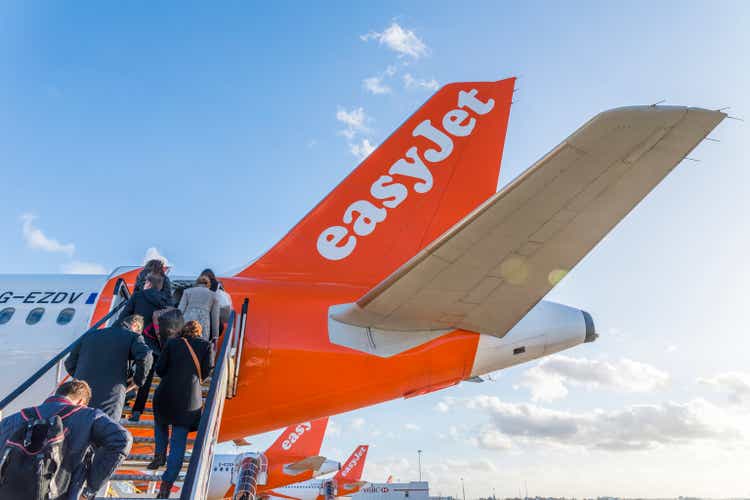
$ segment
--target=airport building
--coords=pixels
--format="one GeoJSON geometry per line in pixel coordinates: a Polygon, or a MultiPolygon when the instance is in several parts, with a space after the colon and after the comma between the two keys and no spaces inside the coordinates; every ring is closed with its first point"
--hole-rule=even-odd
{"type": "Polygon", "coordinates": [[[405,483],[372,483],[368,486],[352,496],[352,500],[395,500],[407,498],[411,500],[429,500],[429,484],[425,481],[413,481],[405,483]]]}

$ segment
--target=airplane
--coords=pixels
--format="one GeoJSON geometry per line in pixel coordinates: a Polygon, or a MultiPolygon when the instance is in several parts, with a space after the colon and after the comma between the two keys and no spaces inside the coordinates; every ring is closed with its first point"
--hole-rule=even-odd
{"type": "MultiPolygon", "coordinates": [[[[250,301],[237,396],[226,402],[218,439],[226,441],[399,398],[413,398],[597,339],[597,333],[590,313],[542,299],[582,258],[698,145],[727,116],[723,112],[691,107],[654,105],[615,108],[596,115],[500,191],[496,190],[515,82],[515,78],[496,81],[454,83],[443,86],[266,253],[236,273],[219,278],[238,311],[246,298],[250,301]]],[[[122,268],[106,276],[0,276],[0,345],[5,351],[0,391],[8,393],[55,352],[72,341],[112,307],[115,284],[122,278],[132,287],[138,269],[122,268]]],[[[19,398],[21,407],[39,401],[19,398]]]]}
{"type": "Polygon", "coordinates": [[[287,427],[265,452],[243,452],[235,454],[218,454],[214,456],[209,484],[209,499],[231,498],[238,480],[237,475],[243,461],[252,461],[259,466],[260,472],[257,477],[256,493],[262,497],[265,492],[341,470],[341,464],[319,455],[328,421],[326,417],[309,422],[305,422],[287,427]]]}
{"type": "Polygon", "coordinates": [[[356,493],[369,484],[361,479],[369,445],[360,445],[354,451],[336,474],[331,479],[318,479],[306,481],[272,489],[258,496],[268,499],[307,500],[325,500],[338,497],[347,497],[356,493]]]}

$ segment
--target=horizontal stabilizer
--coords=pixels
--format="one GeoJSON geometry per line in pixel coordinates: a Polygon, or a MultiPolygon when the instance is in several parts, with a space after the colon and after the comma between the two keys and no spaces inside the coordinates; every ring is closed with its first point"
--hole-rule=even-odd
{"type": "Polygon", "coordinates": [[[344,489],[349,490],[356,489],[360,489],[370,484],[366,481],[358,481],[356,482],[349,482],[342,485],[344,489]]]}
{"type": "Polygon", "coordinates": [[[461,329],[503,337],[571,269],[725,118],[725,113],[703,109],[667,106],[619,107],[596,116],[506,187],[493,196],[355,303],[337,306],[330,311],[331,321],[371,329],[392,332],[461,329]]]}
{"type": "Polygon", "coordinates": [[[285,471],[294,475],[308,471],[318,471],[327,460],[324,456],[312,456],[290,464],[286,464],[284,468],[285,471]]]}

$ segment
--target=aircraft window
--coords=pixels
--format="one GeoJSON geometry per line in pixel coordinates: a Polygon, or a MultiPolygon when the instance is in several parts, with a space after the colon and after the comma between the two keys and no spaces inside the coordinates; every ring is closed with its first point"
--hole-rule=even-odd
{"type": "Polygon", "coordinates": [[[28,313],[26,320],[26,325],[34,325],[38,323],[41,319],[44,314],[45,310],[44,308],[34,308],[28,313]]]}
{"type": "Polygon", "coordinates": [[[12,307],[8,307],[0,311],[0,325],[7,323],[8,323],[14,314],[15,310],[16,309],[12,307]]]}
{"type": "Polygon", "coordinates": [[[59,314],[57,318],[57,324],[61,325],[65,325],[71,322],[75,314],[75,308],[64,308],[59,314]]]}

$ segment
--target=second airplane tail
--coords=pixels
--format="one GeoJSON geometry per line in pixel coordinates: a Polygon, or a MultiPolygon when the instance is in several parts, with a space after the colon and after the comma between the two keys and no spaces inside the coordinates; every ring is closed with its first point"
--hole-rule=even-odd
{"type": "Polygon", "coordinates": [[[320,450],[325,433],[328,421],[328,417],[324,417],[319,419],[294,425],[287,427],[265,453],[269,459],[305,458],[319,455],[320,450]]]}
{"type": "Polygon", "coordinates": [[[354,483],[361,480],[369,445],[359,445],[353,452],[333,478],[340,483],[354,483]]]}

